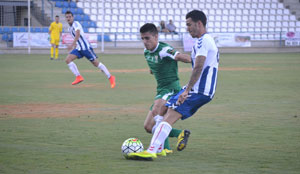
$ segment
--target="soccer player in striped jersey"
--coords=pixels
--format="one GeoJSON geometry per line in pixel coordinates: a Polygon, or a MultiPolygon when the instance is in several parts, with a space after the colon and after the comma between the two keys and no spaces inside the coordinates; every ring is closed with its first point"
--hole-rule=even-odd
{"type": "MultiPolygon", "coordinates": [[[[174,94],[180,91],[180,87],[178,73],[178,67],[177,62],[179,61],[187,63],[191,63],[191,59],[190,55],[180,53],[172,47],[166,43],[160,42],[158,40],[158,31],[155,25],[151,23],[146,23],[140,28],[141,38],[143,42],[145,47],[144,51],[144,55],[150,69],[151,74],[153,74],[156,80],[157,84],[156,94],[153,105],[152,105],[144,123],[145,130],[149,133],[154,133],[156,126],[162,121],[163,117],[167,110],[167,108],[165,105],[168,99],[174,94]]],[[[172,153],[169,143],[168,138],[167,138],[163,147],[164,148],[159,150],[164,157],[166,153],[172,153]]],[[[169,136],[172,137],[178,137],[182,133],[186,132],[190,133],[189,130],[181,130],[173,128],[169,136]]],[[[181,151],[182,149],[178,149],[181,151]]]]}
{"type": "MultiPolygon", "coordinates": [[[[179,119],[186,119],[193,115],[201,106],[211,101],[214,96],[216,88],[218,67],[219,63],[219,56],[218,49],[212,37],[206,33],[206,23],[207,19],[205,14],[201,11],[193,10],[186,15],[186,23],[188,31],[192,37],[197,39],[192,49],[191,58],[192,56],[192,74],[188,83],[180,92],[175,95],[167,102],[168,110],[164,117],[163,121],[158,125],[152,137],[150,145],[146,151],[137,153],[130,153],[128,158],[133,159],[152,160],[157,157],[157,150],[160,148],[172,129],[172,125],[179,119]]],[[[180,146],[186,146],[187,141],[184,134],[180,146]]]]}
{"type": "Polygon", "coordinates": [[[111,75],[106,66],[97,60],[97,56],[94,52],[93,49],[88,41],[85,37],[83,29],[81,25],[78,21],[74,21],[74,18],[72,12],[68,11],[65,14],[66,19],[69,25],[70,25],[69,30],[70,33],[74,39],[74,40],[71,45],[68,46],[68,50],[71,51],[68,55],[66,59],[66,63],[68,64],[69,68],[76,77],[75,81],[71,83],[73,84],[71,85],[75,85],[83,81],[84,79],[80,74],[78,69],[76,65],[73,61],[78,58],[79,59],[83,57],[86,57],[94,66],[98,68],[106,75],[110,82],[111,88],[115,88],[115,76],[111,75]]]}

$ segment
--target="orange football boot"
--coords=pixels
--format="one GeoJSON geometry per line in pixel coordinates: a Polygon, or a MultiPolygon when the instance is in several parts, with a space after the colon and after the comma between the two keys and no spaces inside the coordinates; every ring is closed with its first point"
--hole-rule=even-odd
{"type": "Polygon", "coordinates": [[[115,76],[111,75],[111,77],[109,79],[111,86],[111,88],[114,88],[115,86],[115,76]]]}
{"type": "Polygon", "coordinates": [[[84,79],[80,74],[78,77],[77,75],[75,81],[72,82],[72,85],[75,85],[85,80],[84,79]]]}

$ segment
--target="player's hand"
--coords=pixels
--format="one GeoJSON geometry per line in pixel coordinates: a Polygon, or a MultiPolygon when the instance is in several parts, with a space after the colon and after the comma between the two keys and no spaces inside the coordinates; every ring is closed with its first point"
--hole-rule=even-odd
{"type": "Polygon", "coordinates": [[[176,55],[180,52],[174,50],[173,48],[169,47],[164,47],[159,53],[159,54],[161,58],[166,57],[172,57],[170,58],[175,59],[176,55]]]}
{"type": "Polygon", "coordinates": [[[177,105],[181,105],[183,102],[184,104],[184,102],[187,98],[189,95],[188,91],[185,90],[179,97],[176,103],[177,105]]]}

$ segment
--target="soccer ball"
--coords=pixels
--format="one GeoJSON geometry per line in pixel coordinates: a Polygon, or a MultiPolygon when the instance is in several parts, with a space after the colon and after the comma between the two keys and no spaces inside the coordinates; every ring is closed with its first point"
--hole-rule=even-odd
{"type": "Polygon", "coordinates": [[[135,138],[128,138],[128,139],[124,141],[121,148],[123,156],[127,159],[128,158],[128,154],[130,153],[137,152],[142,152],[144,149],[142,142],[139,139],[135,138]]]}

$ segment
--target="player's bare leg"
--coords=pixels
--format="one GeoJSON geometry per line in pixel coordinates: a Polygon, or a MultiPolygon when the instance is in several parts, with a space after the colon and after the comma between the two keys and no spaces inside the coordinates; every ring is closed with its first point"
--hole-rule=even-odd
{"type": "Polygon", "coordinates": [[[153,129],[155,129],[154,127],[156,122],[160,122],[163,118],[163,115],[159,115],[162,114],[160,111],[166,102],[166,101],[162,99],[159,99],[155,100],[151,111],[149,111],[145,121],[144,124],[144,128],[148,133],[152,133],[153,129]]]}
{"type": "Polygon", "coordinates": [[[152,133],[152,129],[155,124],[154,117],[152,113],[154,112],[150,111],[149,111],[146,118],[144,122],[144,128],[146,131],[147,132],[151,134],[152,133]]]}
{"type": "MultiPolygon", "coordinates": [[[[166,102],[166,100],[162,99],[159,99],[155,100],[151,111],[149,111],[144,123],[144,129],[149,133],[154,133],[154,132],[156,128],[163,119],[163,117],[166,113],[168,108],[165,106],[166,102]]],[[[166,153],[168,154],[173,153],[173,149],[172,151],[171,148],[169,144],[169,139],[167,138],[164,143],[164,147],[163,148],[165,152],[166,153]]],[[[170,131],[169,137],[178,137],[182,131],[178,129],[172,128],[171,133],[170,131]]]]}

